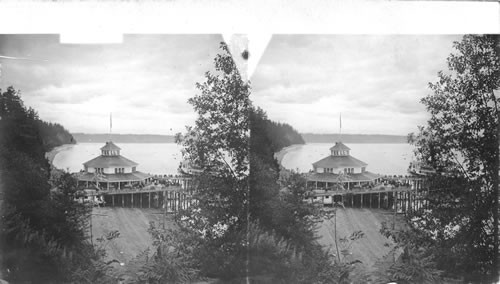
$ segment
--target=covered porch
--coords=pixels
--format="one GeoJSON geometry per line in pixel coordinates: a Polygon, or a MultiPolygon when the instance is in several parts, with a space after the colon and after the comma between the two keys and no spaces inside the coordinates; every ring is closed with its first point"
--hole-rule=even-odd
{"type": "Polygon", "coordinates": [[[382,176],[368,172],[364,172],[357,174],[351,174],[341,175],[329,173],[314,173],[310,174],[307,178],[307,189],[317,189],[339,191],[362,189],[369,189],[373,188],[378,185],[382,176]]]}
{"type": "Polygon", "coordinates": [[[143,187],[152,183],[153,177],[147,174],[136,172],[137,173],[117,174],[108,174],[110,175],[103,174],[97,175],[89,173],[84,173],[78,177],[78,186],[87,188],[96,187],[100,190],[117,190],[137,188],[143,187]]]}

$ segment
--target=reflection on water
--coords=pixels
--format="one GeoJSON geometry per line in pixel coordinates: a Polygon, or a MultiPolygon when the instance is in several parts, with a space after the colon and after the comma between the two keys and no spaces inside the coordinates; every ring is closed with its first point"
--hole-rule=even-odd
{"type": "MultiPolygon", "coordinates": [[[[403,175],[407,174],[407,170],[410,162],[413,158],[413,146],[408,144],[345,144],[351,149],[350,154],[354,157],[367,163],[367,171],[380,174],[395,175],[403,175]]],[[[289,169],[297,169],[302,172],[306,172],[312,169],[312,164],[330,154],[329,148],[335,143],[311,143],[291,148],[284,156],[282,162],[283,166],[289,169]]]]}
{"type": "MultiPolygon", "coordinates": [[[[154,174],[176,174],[179,165],[181,161],[181,146],[174,143],[116,143],[121,149],[121,155],[138,163],[137,171],[154,174]]],[[[56,155],[53,162],[56,167],[63,169],[69,169],[70,172],[76,172],[83,169],[83,163],[100,155],[100,149],[106,143],[80,143],[69,147],[63,150],[56,155]]]]}

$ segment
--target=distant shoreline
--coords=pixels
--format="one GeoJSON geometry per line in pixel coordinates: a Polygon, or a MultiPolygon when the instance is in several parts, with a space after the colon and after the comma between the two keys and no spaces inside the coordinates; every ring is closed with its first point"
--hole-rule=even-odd
{"type": "MultiPolygon", "coordinates": [[[[408,140],[407,136],[399,135],[375,134],[330,134],[301,133],[303,140],[307,143],[333,143],[337,141],[341,141],[345,143],[365,143],[369,144],[384,143],[398,143],[407,144],[408,140]]],[[[72,133],[74,139],[79,143],[104,143],[111,140],[116,143],[175,143],[175,135],[150,134],[106,134],[100,133],[96,134],[78,133],[72,133]]]]}
{"type": "Polygon", "coordinates": [[[371,134],[324,134],[304,133],[300,133],[306,143],[329,143],[333,144],[337,141],[341,141],[345,143],[356,144],[396,144],[408,144],[408,137],[400,135],[371,134]]]}
{"type": "Polygon", "coordinates": [[[94,134],[76,133],[72,133],[75,140],[79,143],[104,143],[111,140],[116,143],[175,143],[175,136],[169,135],[143,134],[94,134]]]}

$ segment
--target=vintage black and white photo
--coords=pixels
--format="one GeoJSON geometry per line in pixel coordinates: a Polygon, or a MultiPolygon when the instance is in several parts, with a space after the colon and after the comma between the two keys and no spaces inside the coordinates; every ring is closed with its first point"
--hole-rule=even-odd
{"type": "Polygon", "coordinates": [[[253,54],[250,37],[235,47],[235,41],[219,34],[124,34],[122,43],[62,43],[58,34],[4,34],[0,38],[0,280],[9,283],[494,283],[498,278],[498,229],[500,41],[497,35],[463,34],[444,35],[408,34],[274,34],[261,54],[253,54]],[[249,58],[256,61],[255,70],[247,71],[249,58]]]}

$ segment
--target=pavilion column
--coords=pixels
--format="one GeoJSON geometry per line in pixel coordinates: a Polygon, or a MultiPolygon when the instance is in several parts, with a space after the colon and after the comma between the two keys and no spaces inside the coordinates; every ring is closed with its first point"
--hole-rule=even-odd
{"type": "Polygon", "coordinates": [[[107,190],[109,190],[109,182],[107,182],[107,190]]]}
{"type": "Polygon", "coordinates": [[[86,182],[86,186],[88,189],[89,185],[89,182],[87,180],[86,182]]]}
{"type": "Polygon", "coordinates": [[[120,182],[118,182],[118,190],[122,189],[121,188],[120,182]]]}
{"type": "Polygon", "coordinates": [[[397,214],[397,194],[396,192],[392,192],[393,201],[393,205],[394,209],[396,212],[397,214]]]}

